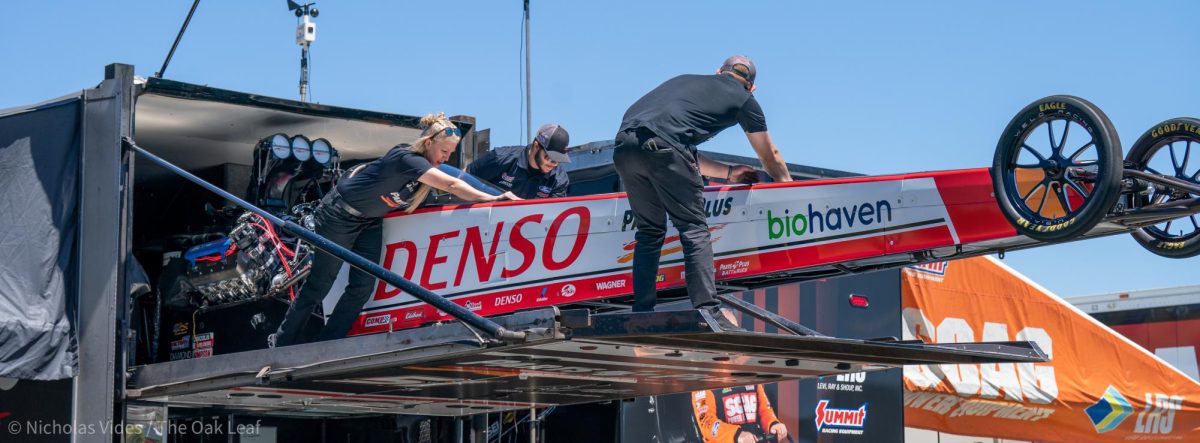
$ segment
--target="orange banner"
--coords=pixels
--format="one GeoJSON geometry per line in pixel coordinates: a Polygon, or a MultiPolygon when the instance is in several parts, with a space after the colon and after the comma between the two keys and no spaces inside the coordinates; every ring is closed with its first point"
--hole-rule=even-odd
{"type": "Polygon", "coordinates": [[[1045,363],[910,366],[904,369],[906,426],[966,435],[1053,442],[1146,441],[1200,441],[1200,384],[991,257],[982,257],[906,268],[902,273],[904,338],[938,343],[1023,340],[1035,341],[1052,360],[1045,363]]]}

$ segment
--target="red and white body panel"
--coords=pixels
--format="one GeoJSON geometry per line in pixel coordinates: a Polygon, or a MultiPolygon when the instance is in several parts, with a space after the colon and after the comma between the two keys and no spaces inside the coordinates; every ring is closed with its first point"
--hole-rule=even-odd
{"type": "MultiPolygon", "coordinates": [[[[743,186],[710,187],[705,193],[718,282],[967,244],[1012,239],[1018,235],[997,208],[988,168],[743,186]]],[[[630,275],[634,237],[632,216],[624,193],[592,196],[426,208],[408,214],[394,213],[384,219],[382,266],[484,316],[524,309],[632,294],[630,275]]],[[[410,327],[451,317],[380,281],[351,334],[362,334],[410,327]]],[[[682,250],[677,233],[670,228],[663,246],[658,287],[671,288],[684,286],[682,250]]]]}

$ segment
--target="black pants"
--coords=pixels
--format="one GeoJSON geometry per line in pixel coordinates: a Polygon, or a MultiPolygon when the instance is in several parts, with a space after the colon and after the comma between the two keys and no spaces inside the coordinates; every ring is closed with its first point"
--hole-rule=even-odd
{"type": "MultiPolygon", "coordinates": [[[[333,190],[321,202],[314,214],[315,230],[317,234],[370,260],[378,260],[382,247],[381,218],[359,217],[346,211],[340,204],[341,197],[333,190]]],[[[284,346],[302,342],[301,332],[316,306],[321,303],[329,291],[342,265],[342,260],[328,253],[318,250],[313,261],[312,270],[299,293],[293,301],[276,333],[276,346],[284,346]]],[[[343,338],[350,330],[373,291],[376,279],[371,275],[351,266],[347,287],[317,337],[318,341],[343,338]]]]}
{"type": "Polygon", "coordinates": [[[656,303],[656,284],[661,251],[666,229],[667,215],[680,234],[683,250],[687,291],[694,306],[714,304],[715,285],[713,255],[703,199],[703,183],[694,149],[677,149],[664,144],[646,129],[621,131],[617,136],[613,159],[615,167],[627,193],[630,206],[635,218],[636,227],[632,277],[635,302],[633,308],[635,312],[652,311],[656,303]]]}

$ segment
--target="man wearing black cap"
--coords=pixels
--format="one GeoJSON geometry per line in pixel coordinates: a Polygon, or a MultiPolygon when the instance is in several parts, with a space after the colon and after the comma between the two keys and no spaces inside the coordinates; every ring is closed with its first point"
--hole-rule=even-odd
{"type": "Polygon", "coordinates": [[[722,164],[698,155],[696,146],[734,124],[740,125],[768,174],[777,182],[792,181],[786,164],[769,136],[761,107],[753,95],[756,70],[752,61],[745,56],[735,55],[727,59],[715,75],[681,75],[668,80],[642,97],[626,111],[617,135],[613,161],[627,194],[637,227],[632,276],[636,312],[652,311],[656,303],[656,278],[668,214],[679,232],[683,248],[687,291],[694,307],[716,307],[712,245],[704,208],[702,175],[734,182],[748,181],[758,173],[749,166],[722,164]]]}
{"type": "Polygon", "coordinates": [[[482,155],[468,166],[467,172],[491,183],[524,199],[555,197],[561,197],[566,195],[569,182],[565,171],[557,166],[561,163],[569,163],[570,159],[567,153],[569,142],[569,136],[566,129],[556,124],[547,124],[540,127],[533,141],[527,146],[498,147],[482,155]]]}

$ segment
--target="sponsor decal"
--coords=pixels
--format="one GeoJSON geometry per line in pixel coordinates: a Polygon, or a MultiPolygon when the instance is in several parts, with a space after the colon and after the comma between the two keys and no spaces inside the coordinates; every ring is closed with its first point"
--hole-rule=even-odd
{"type": "Polygon", "coordinates": [[[822,399],[818,403],[815,409],[815,421],[818,432],[827,433],[861,434],[867,417],[867,403],[864,403],[856,409],[842,409],[829,407],[830,400],[822,399]]]}
{"type": "MultiPolygon", "coordinates": [[[[1037,404],[1049,404],[1057,399],[1059,391],[1054,365],[1048,363],[983,363],[956,365],[957,371],[943,371],[935,365],[912,365],[904,367],[904,379],[918,387],[932,389],[944,383],[960,396],[978,398],[989,401],[1004,400],[1037,404]]],[[[904,308],[902,312],[902,320],[905,330],[905,338],[920,339],[928,343],[984,342],[993,341],[1033,341],[1051,357],[1055,342],[1044,328],[1029,326],[1011,332],[1007,323],[985,322],[973,324],[962,318],[946,316],[939,324],[934,324],[917,308],[904,308]]],[[[1045,415],[1053,414],[1053,409],[1046,409],[1045,415]]]]}
{"type": "Polygon", "coordinates": [[[411,320],[420,319],[424,317],[423,311],[410,311],[405,314],[404,319],[407,320],[411,320]]]}
{"type": "Polygon", "coordinates": [[[821,390],[857,392],[864,392],[864,384],[866,377],[866,372],[856,372],[852,373],[837,374],[833,381],[830,381],[828,376],[820,377],[816,385],[816,389],[821,390]]]}
{"type": "Polygon", "coordinates": [[[511,186],[515,179],[515,177],[505,172],[502,172],[500,178],[500,183],[507,186],[511,186]]]}
{"type": "Polygon", "coordinates": [[[170,342],[170,351],[178,351],[188,349],[191,345],[191,336],[184,336],[183,338],[170,342]]]}
{"type": "Polygon", "coordinates": [[[748,271],[751,263],[747,260],[738,259],[731,262],[722,263],[718,266],[717,271],[720,275],[725,276],[744,273],[748,271]]]}
{"type": "MultiPolygon", "coordinates": [[[[705,200],[705,213],[708,218],[721,216],[731,214],[733,206],[733,197],[728,197],[723,199],[709,200],[705,200]]],[[[635,217],[632,210],[626,210],[623,215],[621,231],[626,231],[632,229],[636,230],[635,221],[635,217]]]]}
{"type": "MultiPolygon", "coordinates": [[[[1134,432],[1138,434],[1170,434],[1173,429],[1173,422],[1177,411],[1182,410],[1183,396],[1162,394],[1146,392],[1145,395],[1145,408],[1138,415],[1134,432]]],[[[1153,439],[1162,437],[1145,437],[1145,439],[1153,439]]]]}
{"type": "Polygon", "coordinates": [[[214,339],[214,333],[208,332],[210,333],[199,334],[195,336],[192,357],[197,358],[211,357],[213,355],[214,339]]]}
{"type": "Polygon", "coordinates": [[[563,297],[569,298],[575,295],[576,291],[576,287],[572,284],[565,284],[560,290],[560,295],[563,297]]]}
{"type": "Polygon", "coordinates": [[[713,423],[713,425],[711,429],[711,436],[716,437],[718,434],[721,423],[718,421],[713,423]]]}
{"type": "Polygon", "coordinates": [[[538,188],[541,193],[545,193],[548,194],[553,191],[552,190],[549,186],[541,186],[538,188]]]}
{"type": "Polygon", "coordinates": [[[481,309],[482,309],[482,302],[478,301],[466,301],[465,306],[468,310],[473,311],[477,311],[481,309]]]}
{"type": "Polygon", "coordinates": [[[723,406],[724,416],[724,421],[734,425],[739,425],[757,422],[759,409],[757,392],[753,386],[747,386],[743,388],[746,392],[736,392],[726,395],[721,396],[719,399],[723,406]]]}
{"type": "Polygon", "coordinates": [[[599,282],[595,284],[597,290],[608,290],[621,288],[625,288],[627,284],[626,280],[623,277],[622,279],[599,282]]]}
{"type": "Polygon", "coordinates": [[[935,262],[910,266],[907,268],[915,271],[940,276],[944,276],[949,263],[949,261],[942,261],[940,262],[935,262]]]}
{"type": "MultiPolygon", "coordinates": [[[[537,265],[538,270],[554,272],[568,268],[579,259],[589,236],[591,213],[586,206],[566,208],[545,226],[543,214],[531,214],[512,223],[500,221],[490,226],[474,226],[430,235],[419,246],[417,241],[407,240],[386,244],[382,266],[432,291],[469,286],[498,279],[517,278],[537,265]],[[564,222],[572,219],[576,221],[575,231],[563,231],[564,222]],[[564,255],[561,248],[554,247],[560,242],[570,244],[569,251],[564,255]],[[545,231],[545,236],[528,236],[527,232],[545,231]],[[507,242],[507,250],[500,253],[501,239],[507,242]],[[468,272],[468,263],[474,264],[474,272],[468,272]],[[484,232],[491,233],[490,239],[485,241],[484,232]],[[445,246],[458,241],[462,246],[445,246]],[[448,274],[454,270],[452,279],[448,274]]],[[[385,300],[399,295],[401,291],[379,281],[373,301],[385,300]]]]}
{"type": "Polygon", "coordinates": [[[873,203],[864,202],[837,207],[831,207],[824,211],[814,208],[812,204],[808,204],[806,210],[800,210],[793,213],[789,210],[784,210],[782,214],[767,210],[767,237],[772,240],[836,232],[845,229],[851,229],[856,226],[863,227],[892,222],[892,208],[888,200],[879,200],[873,203]]]}
{"type": "Polygon", "coordinates": [[[523,293],[517,293],[515,294],[505,295],[494,298],[494,307],[496,307],[520,303],[523,299],[523,293]]]}
{"type": "Polygon", "coordinates": [[[541,192],[537,192],[536,195],[539,198],[547,198],[551,195],[549,193],[541,192]]]}
{"type": "MultiPolygon", "coordinates": [[[[904,367],[904,380],[920,389],[936,389],[943,386],[955,394],[920,392],[905,393],[905,408],[921,409],[949,417],[991,417],[1031,422],[1043,420],[1054,414],[1055,409],[1040,405],[1050,405],[1058,398],[1059,390],[1054,366],[1049,363],[982,363],[954,365],[955,371],[942,370],[939,365],[913,365],[904,367]]],[[[1044,328],[1027,326],[1011,333],[1007,323],[982,322],[982,333],[976,334],[979,323],[973,324],[962,318],[948,316],[935,326],[918,308],[905,308],[902,312],[905,338],[920,339],[928,343],[945,343],[991,341],[1033,341],[1052,358],[1053,340],[1044,328]]]]}
{"type": "Polygon", "coordinates": [[[368,317],[364,319],[364,327],[371,327],[387,325],[392,322],[392,318],[390,314],[382,314],[368,317]]]}
{"type": "Polygon", "coordinates": [[[1088,418],[1092,423],[1097,433],[1107,432],[1117,428],[1132,412],[1133,408],[1120,392],[1110,385],[1101,396],[1097,402],[1084,410],[1088,418]]]}
{"type": "Polygon", "coordinates": [[[187,335],[189,331],[189,324],[186,322],[178,322],[173,324],[172,329],[173,335],[179,336],[182,335],[187,335]]]}
{"type": "Polygon", "coordinates": [[[539,294],[539,295],[535,301],[539,302],[544,301],[548,299],[547,295],[549,287],[543,287],[539,294]]]}
{"type": "MultiPolygon", "coordinates": [[[[665,257],[683,250],[680,234],[665,236],[660,253],[660,257],[665,257]]],[[[628,252],[618,257],[617,262],[622,264],[632,262],[635,248],[636,248],[637,241],[632,241],[623,245],[622,249],[628,252]]],[[[712,225],[708,229],[710,233],[715,232],[724,228],[726,224],[712,225]]],[[[722,238],[718,236],[712,236],[710,242],[715,243],[722,238]]]]}
{"type": "Polygon", "coordinates": [[[949,263],[948,261],[943,261],[917,265],[909,266],[904,269],[905,273],[923,280],[928,280],[941,283],[940,282],[944,281],[945,273],[949,263]]]}
{"type": "Polygon", "coordinates": [[[665,281],[666,279],[666,274],[657,274],[656,279],[656,283],[660,283],[665,281]]]}

